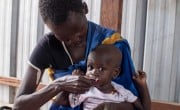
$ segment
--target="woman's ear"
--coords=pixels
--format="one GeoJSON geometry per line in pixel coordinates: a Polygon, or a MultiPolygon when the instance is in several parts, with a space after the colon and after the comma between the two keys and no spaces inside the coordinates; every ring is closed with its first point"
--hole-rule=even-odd
{"type": "Polygon", "coordinates": [[[118,76],[121,72],[121,68],[115,68],[114,71],[113,76],[113,78],[114,80],[117,76],[118,78],[118,76]]]}
{"type": "Polygon", "coordinates": [[[88,7],[86,3],[87,2],[83,2],[83,13],[86,14],[88,13],[88,7]]]}

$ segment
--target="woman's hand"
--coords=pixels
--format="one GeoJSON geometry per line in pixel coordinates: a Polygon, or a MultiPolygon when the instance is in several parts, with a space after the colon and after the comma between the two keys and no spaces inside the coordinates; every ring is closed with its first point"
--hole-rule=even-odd
{"type": "Polygon", "coordinates": [[[133,105],[130,103],[125,102],[119,103],[118,103],[107,102],[103,103],[99,105],[94,109],[92,110],[133,110],[133,105]]]}
{"type": "Polygon", "coordinates": [[[83,76],[85,75],[85,73],[79,69],[75,69],[72,73],[72,75],[83,76]]]}
{"type": "Polygon", "coordinates": [[[133,79],[136,84],[136,85],[141,87],[146,86],[146,81],[147,77],[145,72],[141,70],[137,70],[139,71],[135,74],[134,73],[133,79]]]}
{"type": "Polygon", "coordinates": [[[91,80],[86,78],[87,77],[82,76],[70,75],[66,75],[68,76],[61,77],[53,81],[53,82],[50,84],[54,86],[56,90],[61,91],[65,91],[71,93],[76,93],[80,94],[85,92],[88,91],[92,84],[92,81],[91,80]]]}

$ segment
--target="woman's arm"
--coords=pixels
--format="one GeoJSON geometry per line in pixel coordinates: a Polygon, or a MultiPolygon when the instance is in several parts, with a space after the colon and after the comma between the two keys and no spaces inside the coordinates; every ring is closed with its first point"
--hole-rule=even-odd
{"type": "Polygon", "coordinates": [[[44,104],[57,94],[60,90],[55,88],[56,85],[51,84],[42,89],[38,91],[36,91],[36,89],[43,74],[43,71],[40,72],[42,73],[38,73],[38,71],[31,66],[29,65],[25,76],[23,80],[17,93],[13,109],[16,110],[25,110],[23,109],[30,110],[36,110],[38,109],[44,104]]]}
{"type": "Polygon", "coordinates": [[[139,110],[151,110],[151,101],[150,96],[148,90],[148,88],[146,87],[142,87],[138,89],[140,94],[140,99],[138,99],[133,103],[136,109],[139,110]]]}
{"type": "Polygon", "coordinates": [[[37,70],[30,66],[28,66],[28,70],[24,79],[20,86],[19,90],[16,97],[13,109],[16,110],[25,110],[23,109],[30,110],[36,110],[40,108],[40,107],[51,99],[59,93],[63,91],[69,92],[72,93],[83,93],[89,89],[91,85],[91,80],[88,79],[82,76],[74,76],[70,75],[58,78],[51,83],[45,87],[38,91],[36,91],[36,89],[43,74],[43,72],[42,70],[40,75],[37,75],[37,70]],[[39,79],[37,78],[40,77],[39,79]]]}
{"type": "Polygon", "coordinates": [[[134,105],[138,110],[151,110],[151,100],[149,92],[146,81],[146,76],[145,72],[141,71],[138,71],[137,75],[136,73],[135,76],[133,78],[135,82],[139,92],[140,96],[140,101],[139,99],[135,101],[137,102],[134,103],[134,105]]]}

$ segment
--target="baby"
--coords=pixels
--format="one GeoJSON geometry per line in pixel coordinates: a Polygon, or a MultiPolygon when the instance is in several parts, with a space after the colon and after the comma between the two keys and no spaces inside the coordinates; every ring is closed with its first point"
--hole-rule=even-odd
{"type": "MultiPolygon", "coordinates": [[[[85,76],[86,77],[90,79],[92,79],[93,86],[86,93],[82,94],[69,94],[69,103],[71,107],[75,107],[80,104],[83,103],[83,110],[92,110],[102,103],[109,102],[115,103],[126,102],[132,103],[137,110],[150,110],[151,101],[150,98],[146,82],[146,76],[144,72],[142,71],[138,71],[133,77],[142,99],[140,101],[137,96],[133,95],[130,91],[126,89],[122,86],[112,81],[115,78],[121,73],[121,69],[120,67],[122,59],[122,54],[120,50],[113,45],[101,45],[91,51],[88,57],[87,62],[87,70],[85,76]]],[[[83,72],[79,70],[74,70],[72,74],[75,75],[83,75],[83,72]]]]}

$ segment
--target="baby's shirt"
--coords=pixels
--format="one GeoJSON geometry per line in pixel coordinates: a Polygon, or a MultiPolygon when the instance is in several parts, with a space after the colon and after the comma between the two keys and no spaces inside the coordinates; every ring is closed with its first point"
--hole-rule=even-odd
{"type": "Polygon", "coordinates": [[[106,102],[120,103],[121,102],[128,102],[132,103],[136,101],[137,99],[137,97],[130,92],[130,91],[126,89],[122,86],[114,82],[112,82],[112,86],[116,89],[117,92],[113,93],[107,93],[109,94],[103,93],[100,91],[95,87],[91,87],[86,93],[82,94],[70,94],[69,97],[70,106],[72,107],[76,107],[76,106],[81,104],[82,102],[83,104],[83,110],[91,110],[98,106],[100,104],[106,102]]]}

